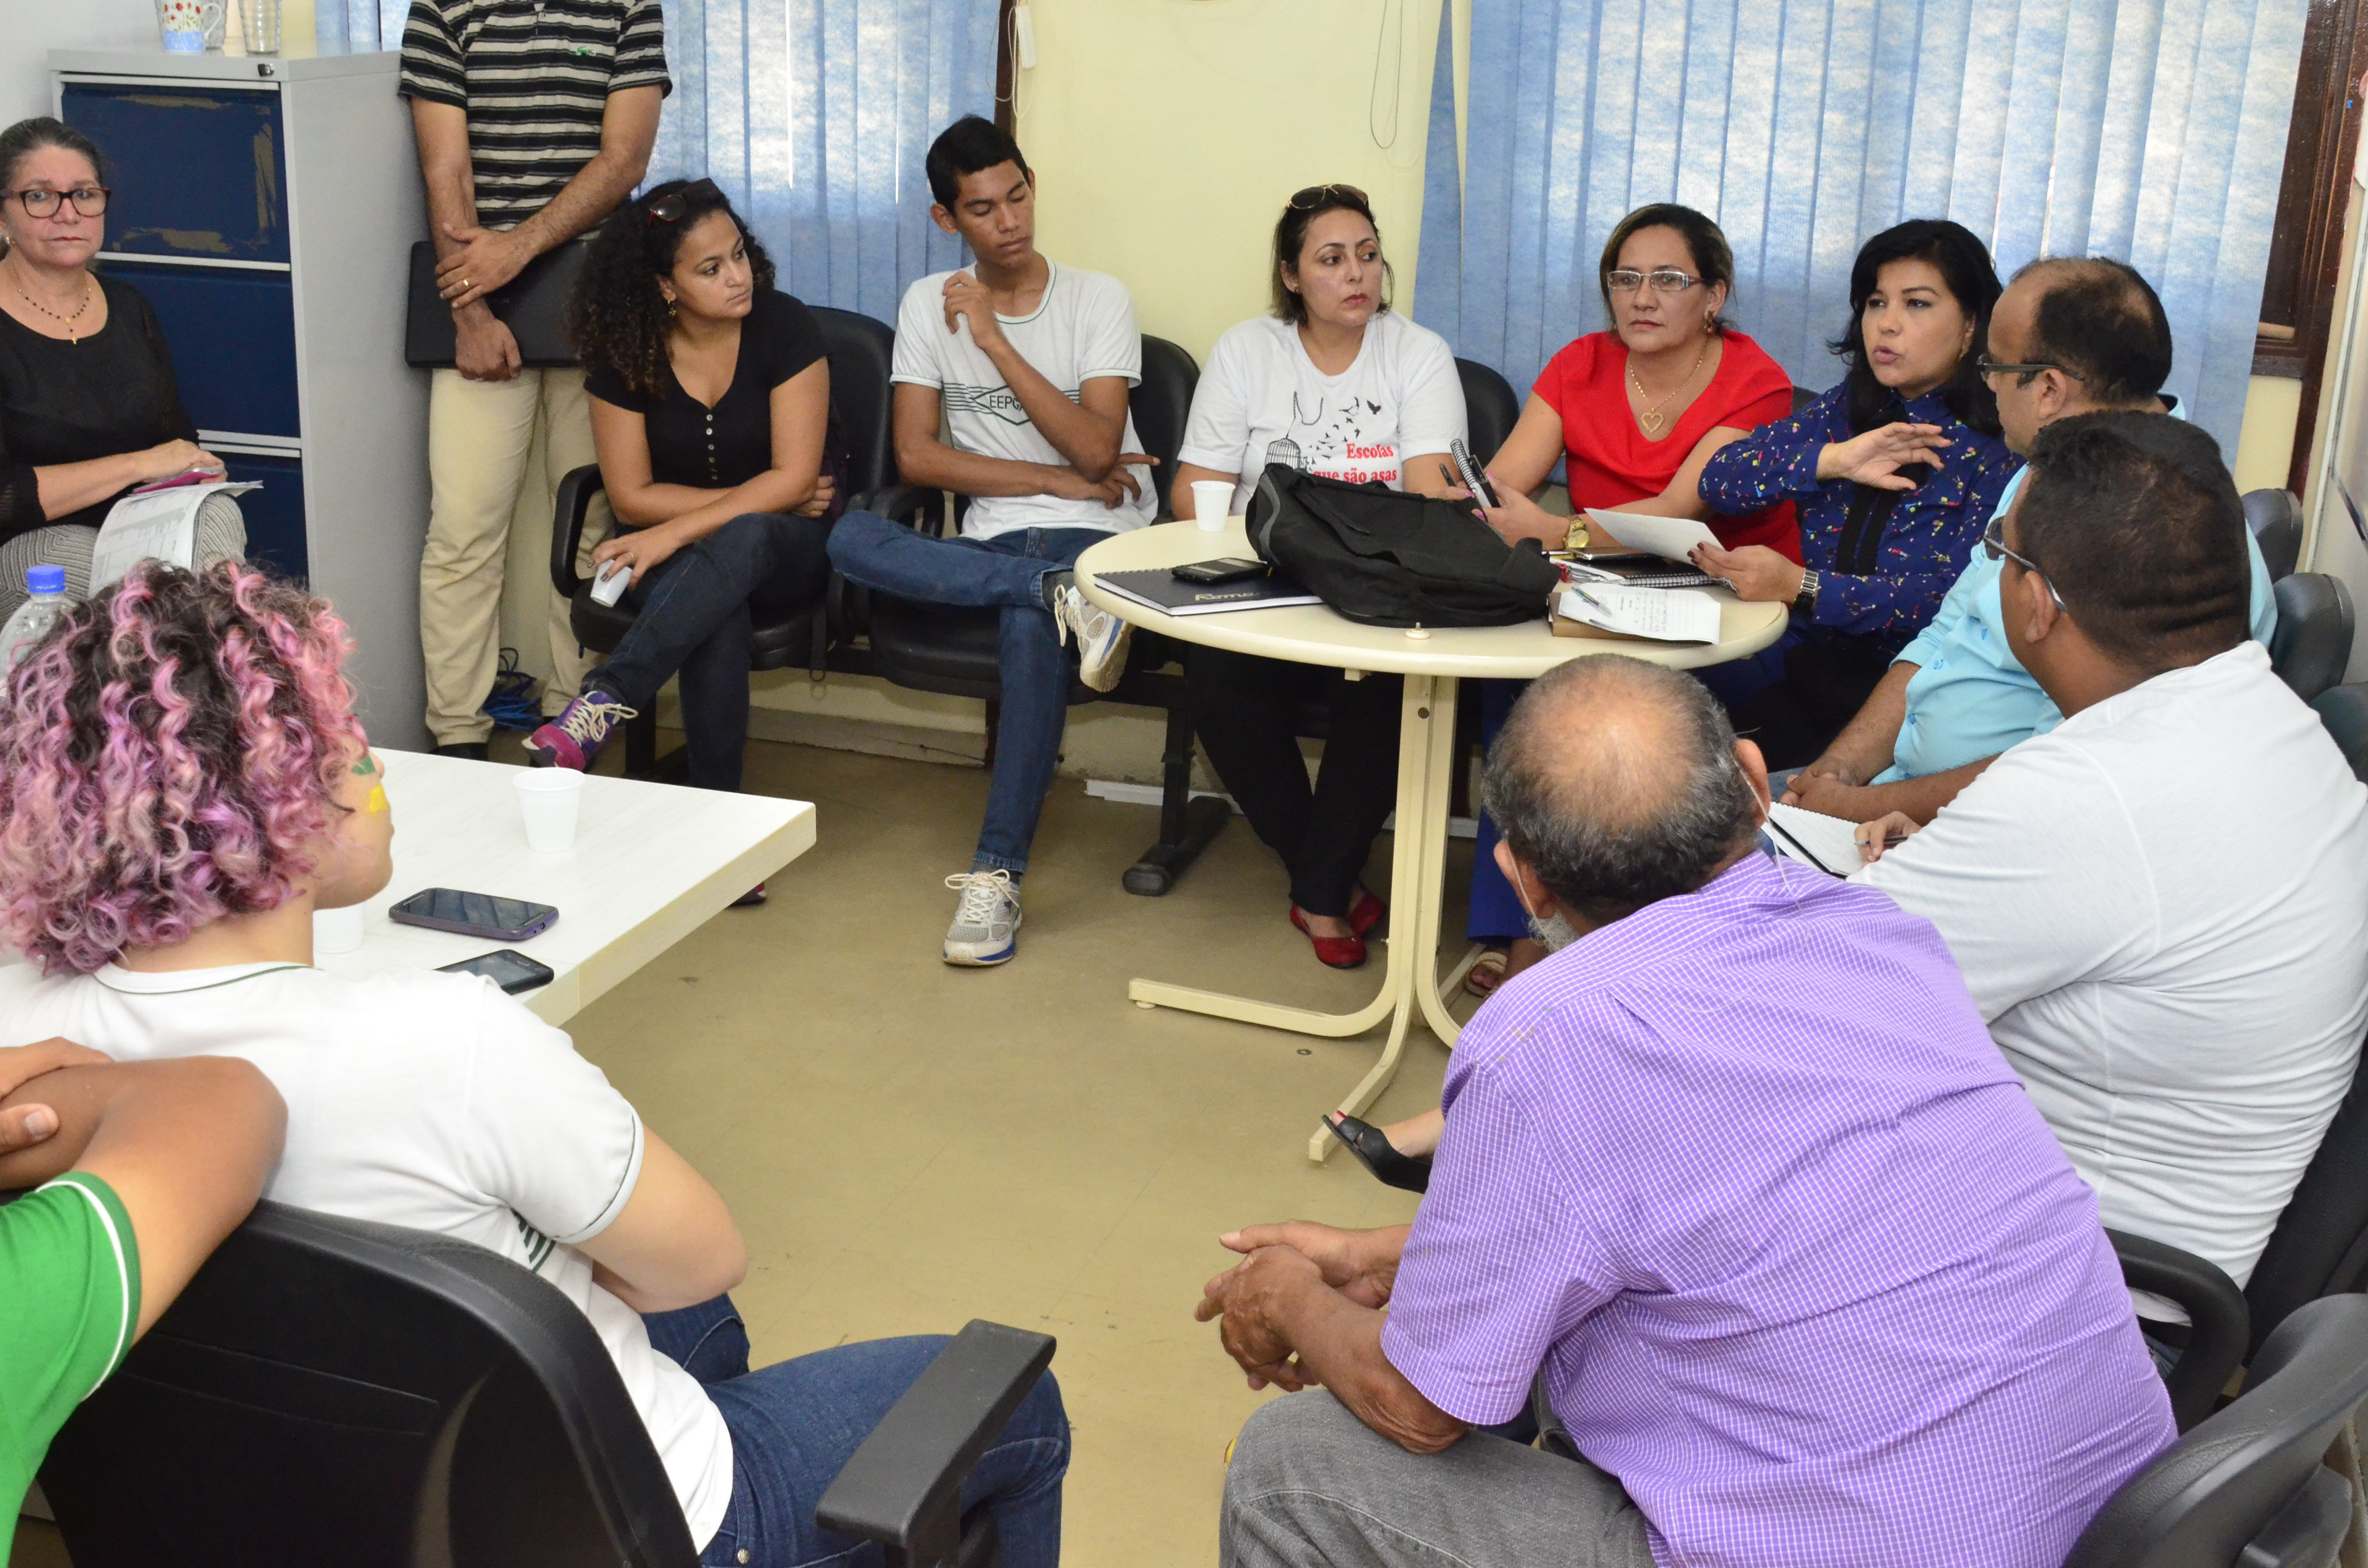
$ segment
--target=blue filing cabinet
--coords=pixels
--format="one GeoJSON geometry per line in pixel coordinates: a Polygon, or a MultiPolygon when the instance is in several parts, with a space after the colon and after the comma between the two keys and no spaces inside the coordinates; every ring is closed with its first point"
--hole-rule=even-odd
{"type": "Polygon", "coordinates": [[[264,484],[242,499],[252,555],[334,602],[359,647],[347,668],[361,691],[364,721],[380,744],[419,745],[425,738],[416,610],[418,557],[427,522],[426,375],[402,363],[407,249],[426,231],[408,113],[396,93],[394,53],[261,58],[167,54],[153,50],[52,51],[50,61],[58,115],[100,145],[113,194],[100,269],[138,288],[154,309],[173,355],[179,388],[204,445],[224,458],[233,477],[264,484]]]}

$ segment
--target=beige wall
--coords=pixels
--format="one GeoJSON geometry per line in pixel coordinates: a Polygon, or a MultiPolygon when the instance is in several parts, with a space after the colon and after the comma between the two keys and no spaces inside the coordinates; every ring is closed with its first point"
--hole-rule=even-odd
{"type": "Polygon", "coordinates": [[[2297,379],[2255,376],[2250,379],[2242,429],[2233,466],[2239,492],[2261,488],[2283,488],[2289,475],[2303,383],[2297,379]]]}
{"type": "Polygon", "coordinates": [[[1031,0],[1039,64],[1017,84],[1017,134],[1040,180],[1039,244],[1057,261],[1113,274],[1132,289],[1142,328],[1202,357],[1223,330],[1265,310],[1271,228],[1292,190],[1329,180],[1359,185],[1372,197],[1402,302],[1411,299],[1421,211],[1422,163],[1440,0],[1031,0]]]}

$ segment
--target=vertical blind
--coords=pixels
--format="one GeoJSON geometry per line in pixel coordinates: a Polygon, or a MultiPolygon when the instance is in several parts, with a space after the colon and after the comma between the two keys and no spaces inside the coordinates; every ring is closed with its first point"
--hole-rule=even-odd
{"type": "MultiPolygon", "coordinates": [[[[809,302],[859,311],[893,323],[903,288],[918,276],[963,264],[963,248],[932,224],[922,158],[934,135],[962,114],[993,115],[998,11],[996,0],[665,0],[666,53],[675,86],[665,107],[648,179],[710,176],[727,193],[774,256],[780,287],[809,302]]],[[[350,49],[398,48],[409,0],[321,0],[315,16],[323,43],[350,49]]]]}
{"type": "Polygon", "coordinates": [[[2135,265],[2161,292],[2178,348],[2169,389],[2233,454],[2242,415],[2305,15],[2300,0],[1474,0],[1460,178],[1447,15],[1441,15],[1416,316],[1523,386],[1564,342],[1605,324],[1594,274],[1601,245],[1621,215],[1651,200],[1682,201],[1717,219],[1737,256],[1736,318],[1804,387],[1826,388],[1839,373],[1824,345],[1846,326],[1849,267],[1863,239],[1909,216],[1954,218],[1990,244],[2002,277],[2038,256],[2112,256],[2135,265]]]}

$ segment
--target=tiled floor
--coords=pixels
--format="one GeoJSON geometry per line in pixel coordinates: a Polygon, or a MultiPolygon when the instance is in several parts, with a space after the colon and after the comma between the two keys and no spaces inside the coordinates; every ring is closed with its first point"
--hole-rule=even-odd
{"type": "MultiPolygon", "coordinates": [[[[1038,835],[1019,959],[992,971],[948,969],[937,949],[953,899],[939,880],[965,867],[985,792],[983,772],[754,743],[746,788],[818,802],[818,846],[772,882],[768,905],[725,914],[574,1021],[576,1043],[721,1189],[741,1222],[754,1262],[739,1299],[763,1362],[875,1335],[953,1331],[973,1315],[1043,1330],[1061,1339],[1054,1364],[1076,1431],[1065,1511],[1067,1563],[1086,1568],[1212,1564],[1224,1448],[1257,1402],[1191,1311],[1202,1280],[1229,1262],[1215,1235],[1239,1224],[1296,1216],[1353,1225],[1403,1221],[1415,1200],[1381,1187],[1343,1155],[1318,1168],[1303,1153],[1318,1117],[1368,1066],[1380,1039],[1329,1042],[1128,1004],[1124,980],[1138,973],[1343,1010],[1372,995],[1383,956],[1348,975],[1324,970],[1286,922],[1282,871],[1237,818],[1177,890],[1161,900],[1126,895],[1118,876],[1155,833],[1152,810],[1088,800],[1075,780],[1058,783],[1038,835]]],[[[1383,1116],[1434,1104],[1445,1052],[1419,1031],[1383,1116]]],[[[1468,845],[1451,848],[1449,929],[1459,930],[1468,845]]],[[[19,1538],[19,1565],[61,1561],[28,1531],[19,1538]]],[[[1372,867],[1386,876],[1386,836],[1372,867]]]]}

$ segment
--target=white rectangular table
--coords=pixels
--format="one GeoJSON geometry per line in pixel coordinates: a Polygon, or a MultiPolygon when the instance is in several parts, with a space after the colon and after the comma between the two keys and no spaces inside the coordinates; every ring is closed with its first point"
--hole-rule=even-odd
{"type": "Polygon", "coordinates": [[[319,968],[353,978],[415,967],[437,968],[511,944],[394,924],[386,913],[398,901],[425,888],[440,886],[552,904],[561,915],[550,929],[515,947],[554,971],[554,981],[520,997],[538,1016],[558,1026],[812,846],[816,834],[812,803],[587,775],[575,846],[564,855],[529,850],[513,781],[519,768],[380,748],[394,824],[393,880],[366,907],[366,935],[360,949],[317,958],[319,968]]]}

